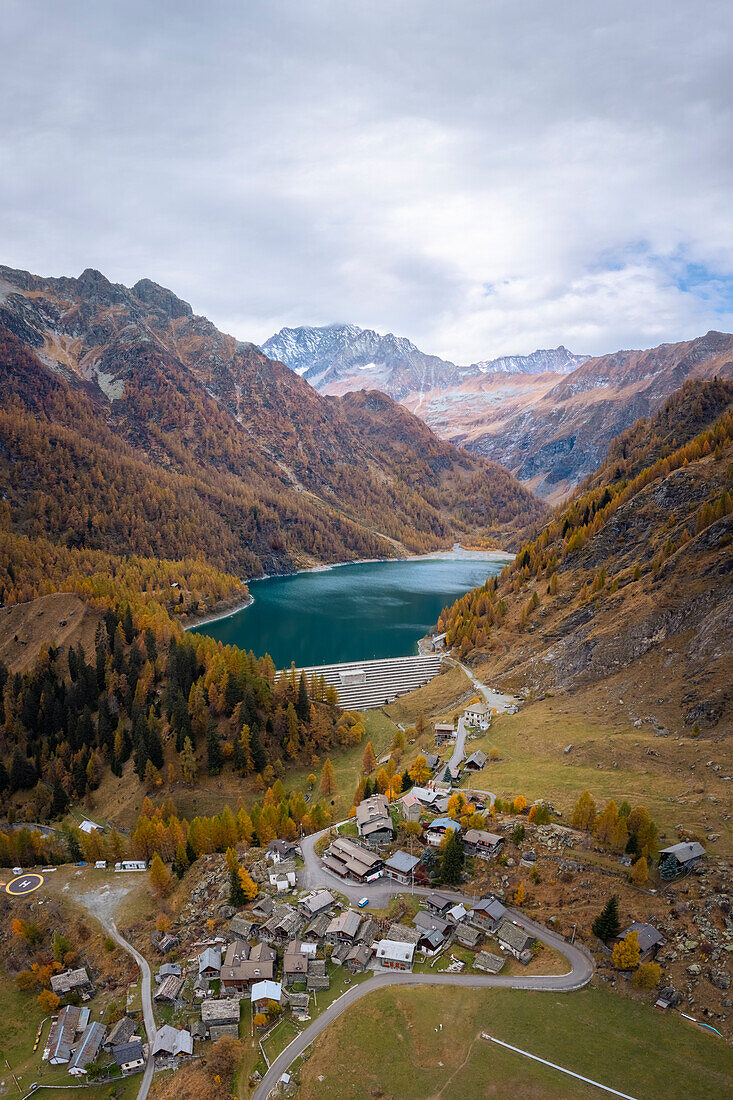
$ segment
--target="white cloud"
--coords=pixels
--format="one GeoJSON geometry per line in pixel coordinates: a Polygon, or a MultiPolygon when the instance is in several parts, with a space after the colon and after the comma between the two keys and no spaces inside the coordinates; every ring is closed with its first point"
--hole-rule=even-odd
{"type": "Polygon", "coordinates": [[[235,335],[260,341],[282,325],[344,320],[408,335],[423,348],[461,362],[561,343],[588,353],[687,337],[712,327],[731,327],[733,260],[731,78],[726,43],[733,19],[729,3],[716,0],[602,4],[594,0],[549,4],[540,0],[484,2],[285,0],[215,1],[206,12],[192,2],[110,4],[7,3],[0,83],[5,109],[0,134],[0,224],[4,262],[51,274],[74,274],[91,265],[128,284],[145,275],[166,284],[235,335]]]}

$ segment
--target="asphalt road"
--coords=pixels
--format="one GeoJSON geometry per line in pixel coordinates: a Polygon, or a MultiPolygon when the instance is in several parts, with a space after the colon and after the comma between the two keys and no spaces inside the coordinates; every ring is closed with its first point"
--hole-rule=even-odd
{"type": "MultiPolygon", "coordinates": [[[[569,944],[561,937],[526,917],[523,913],[509,909],[509,914],[537,939],[559,951],[569,962],[571,970],[565,975],[505,976],[452,975],[443,973],[422,974],[378,972],[370,979],[350,989],[331,1005],[276,1058],[254,1092],[252,1100],[265,1100],[292,1063],[332,1022],[358,1000],[375,990],[389,986],[449,985],[476,988],[505,988],[569,992],[582,988],[592,977],[594,966],[592,958],[584,948],[569,944]]],[[[384,908],[391,896],[408,891],[392,880],[379,880],[368,885],[348,883],[327,871],[314,851],[315,843],[323,833],[302,838],[300,843],[306,869],[300,873],[302,885],[311,889],[335,887],[351,901],[356,903],[362,896],[370,896],[370,908],[384,908]]],[[[474,903],[475,898],[442,888],[442,893],[469,906],[474,903]]],[[[415,886],[414,893],[424,895],[433,891],[415,886]]]]}
{"type": "Polygon", "coordinates": [[[152,1081],[154,1070],[154,1062],[152,1051],[157,1031],[153,1011],[151,987],[152,983],[150,967],[145,959],[119,932],[114,921],[107,921],[105,926],[111,937],[127,952],[135,959],[142,973],[142,985],[141,989],[143,1014],[148,1041],[148,1060],[142,1077],[137,1100],[146,1100],[147,1095],[152,1081]]]}

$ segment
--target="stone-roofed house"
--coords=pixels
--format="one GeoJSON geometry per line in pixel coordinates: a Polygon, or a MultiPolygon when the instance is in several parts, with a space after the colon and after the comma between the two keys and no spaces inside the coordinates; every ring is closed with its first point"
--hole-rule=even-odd
{"type": "Polygon", "coordinates": [[[507,909],[496,897],[489,896],[476,903],[469,913],[469,920],[477,927],[486,932],[494,932],[507,915],[507,909]]]}
{"type": "Polygon", "coordinates": [[[458,943],[462,946],[471,949],[475,949],[481,939],[482,934],[480,930],[462,920],[455,928],[455,937],[458,943]]]}
{"type": "Polygon", "coordinates": [[[356,941],[371,946],[376,938],[377,934],[377,926],[374,920],[368,918],[363,919],[356,936],[356,941]]]}
{"type": "Polygon", "coordinates": [[[85,967],[75,968],[51,976],[51,988],[60,998],[72,993],[79,993],[85,1001],[93,992],[93,986],[85,967]]]}
{"type": "Polygon", "coordinates": [[[105,1039],[103,1046],[105,1052],[111,1053],[114,1047],[124,1045],[129,1043],[135,1033],[137,1023],[128,1016],[124,1016],[113,1025],[105,1039]]]}
{"type": "Polygon", "coordinates": [[[155,980],[156,984],[160,984],[165,978],[170,976],[181,977],[181,966],[177,963],[163,963],[158,969],[155,975],[155,980]]]}
{"type": "Polygon", "coordinates": [[[312,920],[321,914],[328,912],[334,904],[335,900],[330,892],[326,890],[318,890],[301,899],[300,904],[300,909],[304,917],[308,920],[312,920]]]}
{"type": "Polygon", "coordinates": [[[392,941],[413,944],[417,944],[420,937],[420,931],[416,928],[412,928],[408,926],[395,922],[389,928],[386,938],[392,941]]]}
{"type": "Polygon", "coordinates": [[[384,867],[385,875],[390,878],[403,884],[409,884],[414,875],[414,872],[420,862],[420,858],[403,851],[398,850],[384,862],[384,867]]]}
{"type": "Polygon", "coordinates": [[[496,933],[499,944],[525,965],[531,960],[531,946],[534,941],[532,936],[508,920],[503,920],[499,926],[496,933]]]}
{"type": "Polygon", "coordinates": [[[145,1063],[145,1056],[141,1039],[136,1040],[122,1045],[115,1046],[113,1054],[116,1064],[118,1065],[123,1076],[128,1076],[144,1069],[145,1063]]]}
{"type": "Polygon", "coordinates": [[[415,822],[420,820],[423,806],[419,798],[411,790],[400,799],[402,810],[404,821],[410,821],[415,822]]]}
{"type": "Polygon", "coordinates": [[[269,943],[285,943],[299,933],[305,922],[303,917],[294,907],[286,903],[278,903],[275,907],[271,916],[260,928],[260,938],[269,943]]]}
{"type": "Polygon", "coordinates": [[[240,1016],[240,1003],[238,998],[205,999],[201,1007],[201,1018],[213,1042],[225,1036],[237,1038],[240,1016]]]}
{"type": "Polygon", "coordinates": [[[253,906],[251,911],[254,916],[261,920],[268,920],[273,914],[276,904],[272,898],[265,896],[257,901],[253,906]]]}
{"type": "Polygon", "coordinates": [[[636,931],[640,950],[640,963],[652,960],[661,946],[666,943],[666,939],[653,925],[646,923],[634,922],[617,937],[617,942],[624,940],[629,933],[636,931]]]}
{"type": "Polygon", "coordinates": [[[433,772],[438,766],[440,762],[440,758],[435,754],[427,752],[423,754],[425,758],[427,767],[433,772]]]}
{"type": "Polygon", "coordinates": [[[257,926],[254,921],[240,914],[238,914],[231,919],[229,926],[229,933],[232,938],[246,941],[252,937],[257,926]]]}
{"type": "Polygon", "coordinates": [[[292,1015],[304,1016],[308,1015],[310,996],[307,992],[302,992],[286,991],[287,999],[292,1015]]]}
{"type": "Polygon", "coordinates": [[[482,970],[492,974],[498,974],[501,970],[505,962],[504,958],[485,951],[481,951],[476,955],[474,963],[474,968],[482,970]]]}
{"type": "Polygon", "coordinates": [[[366,970],[371,960],[372,954],[371,947],[364,943],[356,943],[349,951],[346,957],[345,962],[346,967],[353,973],[360,973],[366,970]]]}
{"type": "Polygon", "coordinates": [[[484,830],[468,829],[464,836],[464,845],[469,853],[485,859],[491,859],[496,857],[504,843],[504,837],[484,830]]]}
{"type": "Polygon", "coordinates": [[[352,944],[347,941],[339,941],[333,948],[331,952],[330,959],[331,962],[338,965],[343,965],[351,950],[352,944]]]}
{"type": "Polygon", "coordinates": [[[282,860],[276,863],[269,875],[269,883],[277,889],[279,893],[295,887],[296,883],[296,865],[294,860],[282,860]]]}
{"type": "Polygon", "coordinates": [[[199,955],[198,964],[198,970],[199,976],[207,980],[213,980],[220,977],[221,963],[221,948],[217,947],[208,947],[199,955]]]}
{"type": "Polygon", "coordinates": [[[352,910],[347,910],[332,919],[329,924],[325,937],[328,942],[335,944],[341,942],[352,942],[356,939],[362,920],[361,915],[352,910]]]}
{"type": "Polygon", "coordinates": [[[327,912],[320,914],[308,925],[303,933],[303,939],[307,941],[318,942],[325,938],[331,919],[327,912]]]}
{"type": "Polygon", "coordinates": [[[265,858],[274,863],[293,859],[300,854],[300,850],[297,844],[286,840],[278,838],[269,843],[265,854],[265,858]]]}
{"type": "Polygon", "coordinates": [[[184,978],[173,975],[168,975],[160,984],[153,997],[155,1002],[161,1004],[173,1004],[179,995],[184,983],[184,978]]]}
{"type": "Polygon", "coordinates": [[[320,991],[330,989],[330,979],[328,973],[325,959],[311,958],[308,961],[307,979],[306,988],[310,991],[320,991]]]}
{"type": "Polygon", "coordinates": [[[296,939],[288,944],[284,954],[283,965],[283,983],[286,987],[299,982],[306,982],[307,976],[308,956],[301,951],[301,942],[296,939]]]}
{"type": "Polygon", "coordinates": [[[193,1053],[193,1038],[188,1030],[178,1029],[166,1024],[161,1027],[156,1035],[152,1053],[158,1063],[172,1057],[177,1058],[189,1056],[193,1053]]]}

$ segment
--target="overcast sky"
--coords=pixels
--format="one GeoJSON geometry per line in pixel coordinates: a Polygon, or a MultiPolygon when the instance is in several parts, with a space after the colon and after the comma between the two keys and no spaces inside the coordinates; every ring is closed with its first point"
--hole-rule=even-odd
{"type": "Polygon", "coordinates": [[[128,286],[144,275],[170,287],[225,330],[259,343],[282,326],[346,321],[410,337],[424,350],[463,362],[563,343],[575,351],[593,353],[687,338],[714,328],[733,330],[733,6],[729,0],[603,0],[421,0],[141,0],[3,0],[0,28],[0,262],[48,275],[77,274],[89,266],[128,286]]]}

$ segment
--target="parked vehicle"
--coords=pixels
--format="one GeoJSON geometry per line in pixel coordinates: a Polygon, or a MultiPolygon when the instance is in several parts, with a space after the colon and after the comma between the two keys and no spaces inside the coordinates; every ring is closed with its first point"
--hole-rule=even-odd
{"type": "Polygon", "coordinates": [[[367,906],[369,904],[369,900],[371,900],[367,897],[364,897],[359,900],[358,905],[359,908],[363,908],[367,906]]]}
{"type": "Polygon", "coordinates": [[[18,866],[13,868],[13,874],[14,876],[18,876],[23,874],[23,868],[18,866]]]}

